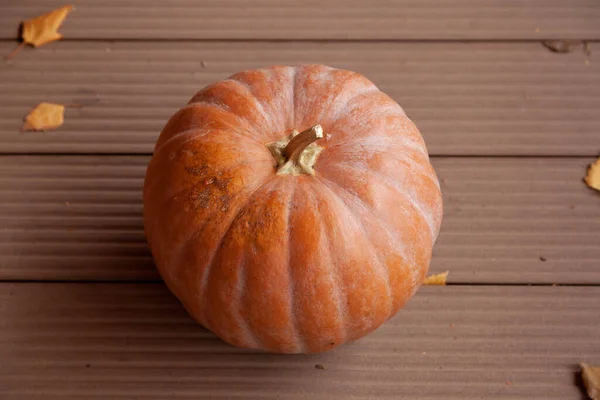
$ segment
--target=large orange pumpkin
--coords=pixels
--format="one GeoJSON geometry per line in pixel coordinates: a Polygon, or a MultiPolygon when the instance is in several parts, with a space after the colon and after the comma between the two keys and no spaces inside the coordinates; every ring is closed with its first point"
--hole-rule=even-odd
{"type": "Polygon", "coordinates": [[[399,105],[359,73],[317,65],[293,67],[280,66],[243,72],[204,88],[167,122],[158,140],[147,171],[144,189],[145,231],[156,265],[165,282],[194,318],[225,341],[237,346],[281,353],[305,353],[325,351],[367,335],[396,313],[413,295],[425,277],[442,218],[441,190],[421,135],[399,105]]]}

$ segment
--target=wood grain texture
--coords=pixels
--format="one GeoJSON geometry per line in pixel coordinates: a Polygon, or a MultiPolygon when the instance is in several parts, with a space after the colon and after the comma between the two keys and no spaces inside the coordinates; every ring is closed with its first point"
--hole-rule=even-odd
{"type": "MultiPolygon", "coordinates": [[[[158,0],[89,0],[75,3],[76,9],[69,17],[61,30],[67,38],[88,39],[334,39],[537,39],[547,38],[568,39],[600,39],[600,4],[594,0],[538,0],[520,1],[488,0],[484,1],[470,0],[451,1],[421,0],[329,0],[325,1],[309,0],[298,1],[292,0],[225,0],[217,2],[206,0],[172,0],[167,2],[158,0]]],[[[0,3],[0,38],[16,38],[18,21],[31,18],[57,7],[54,0],[6,0],[0,3]]]]}
{"type": "MultiPolygon", "coordinates": [[[[455,283],[600,283],[598,235],[600,231],[600,220],[596,218],[600,199],[596,193],[586,187],[581,180],[591,159],[433,158],[433,164],[441,181],[445,213],[440,236],[434,250],[431,272],[451,271],[449,281],[455,283]]],[[[5,156],[0,158],[0,271],[0,279],[63,280],[158,280],[157,276],[143,236],[141,190],[148,157],[142,156],[28,156],[5,156]]]]}
{"type": "MultiPolygon", "coordinates": [[[[274,64],[320,63],[354,70],[367,76],[401,105],[422,131],[431,155],[596,155],[600,149],[600,62],[595,61],[596,43],[591,46],[592,56],[586,56],[581,49],[569,54],[556,54],[536,43],[441,44],[437,43],[218,43],[62,43],[20,53],[14,60],[0,64],[0,90],[11,95],[0,96],[0,152],[151,153],[158,134],[170,116],[187,102],[195,92],[210,83],[223,79],[240,70],[258,68],[274,64]],[[23,116],[40,101],[81,104],[83,108],[67,109],[65,124],[53,133],[19,133],[23,116]]],[[[0,53],[8,53],[13,44],[0,43],[0,53]]]]}
{"type": "Polygon", "coordinates": [[[579,400],[583,398],[576,378],[577,362],[599,363],[600,351],[600,319],[597,314],[598,287],[423,287],[403,310],[374,333],[359,341],[319,355],[277,356],[236,349],[221,342],[194,322],[162,284],[5,284],[0,284],[0,374],[2,378],[0,397],[7,400],[104,398],[119,399],[149,398],[156,399],[309,399],[396,399],[400,398],[437,399],[476,399],[487,398],[579,400]]]}

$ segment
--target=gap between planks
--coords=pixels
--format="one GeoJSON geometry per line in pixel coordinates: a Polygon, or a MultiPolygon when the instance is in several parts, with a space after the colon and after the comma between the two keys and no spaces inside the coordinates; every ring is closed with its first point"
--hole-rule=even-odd
{"type": "MultiPolygon", "coordinates": [[[[0,284],[73,284],[137,284],[152,285],[161,284],[164,282],[158,279],[150,280],[80,280],[63,280],[25,279],[0,279],[0,284]]],[[[491,287],[571,287],[575,288],[580,287],[600,287],[600,283],[559,283],[555,284],[551,283],[527,283],[495,282],[449,282],[445,285],[428,285],[426,286],[439,287],[449,286],[462,287],[474,286],[491,287]]]]}
{"type": "MultiPolygon", "coordinates": [[[[523,154],[450,154],[446,155],[442,154],[430,154],[428,158],[435,159],[592,159],[591,155],[583,155],[579,154],[573,155],[555,155],[549,154],[545,155],[523,154]]],[[[145,157],[152,156],[154,153],[133,153],[129,152],[119,153],[97,152],[96,153],[76,152],[57,152],[53,153],[43,152],[4,152],[0,150],[0,157],[28,157],[32,156],[39,157],[112,157],[145,157]]]]}
{"type": "MultiPolygon", "coordinates": [[[[87,43],[169,43],[177,44],[182,43],[306,43],[310,44],[333,43],[347,44],[360,43],[370,43],[429,44],[467,44],[471,43],[476,44],[521,44],[542,43],[549,40],[562,40],[553,37],[530,39],[417,39],[280,39],[276,38],[268,39],[264,38],[260,39],[248,38],[231,39],[209,38],[183,38],[179,39],[169,38],[155,38],[151,39],[135,38],[67,38],[65,37],[59,40],[62,42],[87,43]]],[[[594,43],[600,43],[600,39],[588,38],[575,38],[567,41],[594,43]]],[[[16,38],[0,38],[0,43],[20,43],[22,39],[16,38]]]]}

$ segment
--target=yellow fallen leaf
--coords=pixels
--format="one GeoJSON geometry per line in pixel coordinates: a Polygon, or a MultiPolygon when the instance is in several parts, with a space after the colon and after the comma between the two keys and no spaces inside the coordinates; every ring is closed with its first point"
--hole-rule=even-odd
{"type": "Polygon", "coordinates": [[[22,33],[23,42],[12,52],[6,58],[10,58],[15,55],[27,44],[37,47],[60,39],[64,36],[57,32],[69,12],[73,9],[73,5],[65,5],[55,10],[37,17],[23,22],[22,33]]]}
{"type": "Polygon", "coordinates": [[[588,187],[600,191],[600,158],[589,166],[588,170],[587,175],[584,180],[588,187]]]}
{"type": "Polygon", "coordinates": [[[582,379],[588,395],[592,400],[600,400],[600,366],[591,366],[585,363],[581,363],[580,365],[582,369],[582,379]]]}
{"type": "Polygon", "coordinates": [[[449,271],[445,271],[445,272],[439,274],[435,274],[428,277],[424,280],[423,285],[446,285],[446,282],[449,271]]]}
{"type": "Polygon", "coordinates": [[[25,122],[22,128],[23,131],[42,131],[55,129],[63,124],[64,120],[64,114],[65,106],[60,104],[47,103],[43,102],[33,109],[25,118],[25,122]]]}

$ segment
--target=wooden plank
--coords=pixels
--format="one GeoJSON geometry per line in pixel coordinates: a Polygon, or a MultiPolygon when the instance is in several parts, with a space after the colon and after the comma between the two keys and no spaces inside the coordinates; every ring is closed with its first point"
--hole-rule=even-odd
{"type": "MultiPolygon", "coordinates": [[[[206,0],[172,0],[167,2],[158,0],[96,0],[75,3],[76,9],[68,18],[62,30],[67,38],[88,39],[334,39],[534,39],[548,38],[600,39],[600,4],[594,0],[538,0],[520,1],[488,0],[483,2],[476,0],[444,1],[430,0],[331,0],[327,1],[307,0],[300,2],[292,0],[256,0],[249,2],[242,0],[224,0],[217,2],[206,0]]],[[[0,3],[0,38],[12,38],[16,36],[18,22],[52,10],[61,4],[51,0],[8,0],[0,3]]]]}
{"type": "Polygon", "coordinates": [[[8,284],[0,284],[0,372],[3,376],[0,395],[4,399],[85,399],[100,398],[123,399],[235,399],[375,399],[417,398],[422,399],[583,399],[576,377],[577,362],[600,363],[600,320],[597,313],[598,287],[468,287],[422,288],[403,310],[373,334],[356,342],[320,355],[280,356],[236,349],[221,342],[194,322],[161,284],[8,284]],[[317,363],[325,369],[314,368],[317,363]]]}
{"type": "MultiPolygon", "coordinates": [[[[16,59],[0,64],[0,152],[151,153],[155,139],[168,118],[198,90],[237,71],[277,64],[322,63],[363,73],[399,102],[421,129],[432,155],[596,155],[600,149],[600,63],[588,58],[581,49],[570,54],[556,54],[536,43],[441,44],[437,43],[169,43],[71,43],[63,42],[24,52],[16,59]],[[57,132],[42,133],[19,133],[23,116],[40,101],[82,104],[84,108],[67,110],[66,123],[57,132]]],[[[0,42],[0,54],[10,51],[12,44],[0,42]]],[[[590,48],[594,54],[600,47],[594,43],[590,48]]]]}
{"type": "MultiPolygon", "coordinates": [[[[445,215],[441,233],[434,250],[432,272],[450,271],[450,282],[459,283],[479,282],[490,283],[600,283],[598,264],[600,258],[598,206],[599,196],[580,181],[591,159],[434,158],[433,163],[440,177],[444,199],[445,215]]],[[[147,157],[82,156],[5,156],[0,158],[0,278],[23,280],[158,280],[143,235],[141,191],[147,157]]]]}

